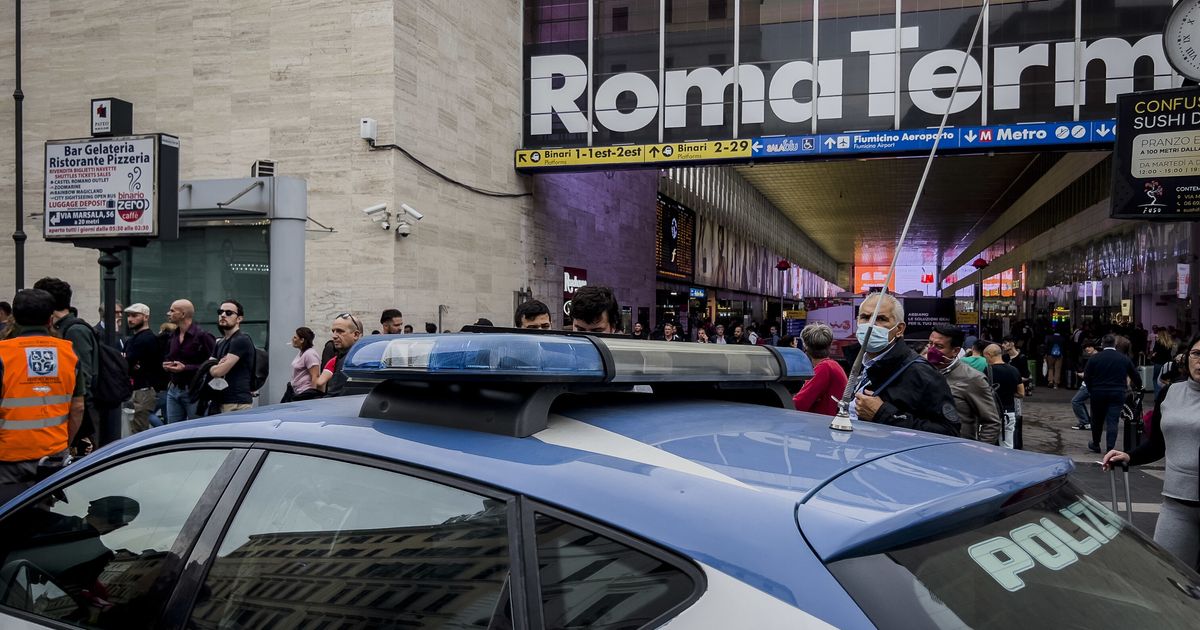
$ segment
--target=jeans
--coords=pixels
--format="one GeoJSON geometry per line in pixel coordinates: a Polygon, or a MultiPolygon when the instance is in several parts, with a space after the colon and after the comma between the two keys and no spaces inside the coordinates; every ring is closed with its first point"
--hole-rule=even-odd
{"type": "Polygon", "coordinates": [[[186,420],[195,416],[195,407],[191,400],[187,389],[170,384],[167,391],[166,410],[166,422],[169,424],[186,420]]]}
{"type": "Polygon", "coordinates": [[[1092,443],[1099,447],[1101,435],[1107,428],[1107,450],[1101,450],[1102,453],[1115,448],[1121,410],[1125,400],[1125,391],[1095,391],[1091,392],[1092,443]]]}
{"type": "Polygon", "coordinates": [[[1090,418],[1086,404],[1090,399],[1090,395],[1085,384],[1081,384],[1077,392],[1071,402],[1074,413],[1078,421],[1079,427],[1090,423],[1090,418]]]}

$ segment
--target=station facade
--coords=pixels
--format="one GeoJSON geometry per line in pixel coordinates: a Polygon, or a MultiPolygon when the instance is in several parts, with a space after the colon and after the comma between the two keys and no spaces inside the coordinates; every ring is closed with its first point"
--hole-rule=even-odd
{"type": "MultiPolygon", "coordinates": [[[[1099,280],[1126,292],[1149,291],[1153,307],[1174,287],[1165,269],[1193,250],[1189,228],[1116,223],[1081,240],[1033,241],[1072,218],[1104,214],[1103,199],[1063,192],[1101,175],[1116,94],[1179,84],[1162,55],[1160,31],[1170,0],[993,2],[972,55],[963,56],[981,2],[966,0],[835,2],[831,0],[500,0],[464,5],[426,0],[383,0],[351,3],[107,3],[65,12],[48,3],[26,3],[22,22],[27,285],[47,274],[70,280],[82,315],[94,319],[100,296],[96,252],[41,240],[43,142],[88,135],[88,101],[107,95],[134,103],[134,132],[165,132],[180,136],[181,239],[131,251],[121,269],[120,299],[149,303],[157,322],[173,298],[190,297],[205,324],[215,325],[215,305],[230,295],[247,304],[249,321],[279,346],[299,324],[322,330],[337,312],[360,312],[369,324],[383,308],[400,308],[414,328],[456,329],[483,316],[503,325],[521,299],[541,298],[563,323],[562,305],[581,282],[612,286],[629,322],[767,321],[811,298],[853,291],[867,252],[887,246],[869,238],[847,243],[832,236],[861,231],[855,195],[874,181],[838,182],[826,165],[857,164],[886,171],[929,149],[958,64],[967,68],[948,123],[957,130],[947,152],[1044,154],[1056,181],[1012,179],[1030,198],[1005,197],[1000,216],[981,217],[981,226],[1013,224],[997,235],[981,228],[957,245],[940,240],[904,273],[923,266],[947,295],[971,288],[970,259],[980,254],[995,262],[986,273],[1009,278],[1028,312],[1078,300],[1080,282],[1099,280]],[[422,212],[404,238],[359,211],[382,202],[395,214],[403,202],[422,212]],[[1157,253],[1142,266],[1078,265],[1080,251],[1097,260],[1149,241],[1157,253]],[[377,145],[395,144],[426,166],[395,150],[373,150],[358,134],[364,116],[378,120],[377,145]],[[838,183],[847,204],[804,205],[825,184],[838,183]],[[1056,138],[1057,123],[1084,123],[1082,135],[1056,138]],[[812,163],[804,178],[765,170],[812,163]],[[555,168],[550,155],[591,155],[555,168]],[[259,161],[274,161],[274,176],[252,170],[259,161]],[[231,203],[223,203],[261,179],[264,183],[231,203]],[[988,128],[995,148],[975,143],[988,128]],[[539,165],[520,162],[538,151],[539,165]],[[662,160],[666,145],[679,160],[662,160]]],[[[13,153],[0,152],[0,232],[13,230],[13,153]]],[[[0,82],[12,86],[14,32],[0,31],[0,82]]],[[[0,100],[0,128],[12,129],[14,103],[0,100]]],[[[13,260],[13,242],[3,239],[0,260],[13,260]]],[[[12,6],[0,8],[0,24],[13,24],[12,6]]],[[[0,274],[0,289],[11,294],[11,274],[0,274]]]]}

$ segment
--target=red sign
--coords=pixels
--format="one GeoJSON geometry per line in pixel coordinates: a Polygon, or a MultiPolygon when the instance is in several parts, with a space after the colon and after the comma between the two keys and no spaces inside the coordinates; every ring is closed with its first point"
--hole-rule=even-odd
{"type": "MultiPolygon", "coordinates": [[[[887,278],[889,267],[885,265],[881,266],[855,265],[855,293],[862,293],[881,288],[887,278]]],[[[895,277],[893,277],[891,282],[887,288],[889,292],[895,292],[895,277]]]]}
{"type": "Polygon", "coordinates": [[[580,288],[587,285],[587,269],[564,267],[564,271],[563,275],[564,281],[564,290],[563,297],[564,301],[568,301],[572,299],[576,291],[580,288]]]}

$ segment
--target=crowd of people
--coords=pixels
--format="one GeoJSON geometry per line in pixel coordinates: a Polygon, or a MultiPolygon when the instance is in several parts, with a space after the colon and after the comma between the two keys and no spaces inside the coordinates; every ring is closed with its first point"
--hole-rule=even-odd
{"type": "MultiPolygon", "coordinates": [[[[1139,464],[1167,458],[1164,507],[1155,538],[1182,557],[1200,560],[1200,337],[1185,345],[1175,328],[1077,326],[1069,331],[1045,324],[1018,323],[1010,336],[985,326],[983,336],[967,336],[959,326],[938,325],[923,339],[907,335],[903,303],[893,295],[874,293],[858,306],[855,341],[838,345],[843,360],[835,360],[835,334],[826,323],[809,323],[797,336],[781,335],[779,326],[705,322],[693,331],[693,341],[722,345],[775,345],[802,349],[812,359],[813,373],[793,396],[797,410],[960,437],[1014,449],[1022,448],[1022,401],[1036,386],[1079,388],[1072,403],[1078,428],[1092,430],[1091,450],[1104,454],[1104,465],[1139,464]],[[1147,439],[1130,450],[1116,450],[1119,414],[1143,385],[1138,363],[1152,363],[1157,394],[1147,439]],[[847,374],[860,357],[863,377],[851,384],[847,374]]],[[[0,498],[12,496],[58,466],[120,436],[120,407],[132,408],[131,431],[251,407],[267,376],[266,355],[240,327],[246,315],[243,304],[232,298],[218,304],[216,334],[197,324],[195,306],[187,299],[174,300],[158,328],[147,304],[118,305],[115,314],[126,326],[108,345],[103,324],[88,325],[71,305],[71,285],[57,278],[44,278],[0,306],[0,396],[0,498]]],[[[295,351],[283,402],[341,395],[349,382],[343,370],[348,352],[367,333],[362,318],[347,311],[332,317],[327,341],[318,348],[318,332],[306,327],[296,328],[291,340],[295,351]]],[[[623,332],[621,310],[613,292],[604,286],[580,287],[569,304],[568,320],[573,331],[676,342],[684,341],[676,322],[665,322],[655,332],[639,321],[623,332]]],[[[528,300],[514,311],[513,328],[552,329],[551,310],[541,301],[528,300]]],[[[386,309],[371,334],[412,334],[399,309],[386,309]]],[[[493,323],[482,317],[465,330],[483,332],[493,323]]]]}

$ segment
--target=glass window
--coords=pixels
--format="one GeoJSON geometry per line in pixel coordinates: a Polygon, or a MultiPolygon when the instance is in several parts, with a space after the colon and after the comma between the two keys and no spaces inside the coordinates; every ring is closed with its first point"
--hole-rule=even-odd
{"type": "Polygon", "coordinates": [[[220,546],[192,614],[191,623],[198,628],[318,628],[322,627],[487,628],[501,602],[509,571],[505,503],[435,483],[380,469],[295,454],[273,453],[266,459],[220,546]]]}
{"type": "Polygon", "coordinates": [[[241,328],[252,338],[256,346],[267,348],[270,292],[269,243],[268,227],[258,226],[211,227],[181,229],[179,241],[167,242],[151,241],[149,245],[132,253],[131,303],[144,303],[151,308],[153,331],[164,321],[170,305],[175,299],[187,298],[196,306],[195,322],[217,336],[217,309],[223,300],[233,298],[242,303],[246,312],[241,328]]]}
{"type": "Polygon", "coordinates": [[[1104,506],[1068,484],[1030,508],[978,528],[897,548],[885,553],[831,563],[830,569],[879,628],[947,628],[1008,629],[1024,626],[1074,628],[1138,628],[1152,619],[1156,628],[1195,628],[1200,611],[1200,581],[1197,576],[1104,506]]]}
{"type": "Polygon", "coordinates": [[[228,453],[223,450],[195,450],[149,456],[109,468],[55,491],[0,522],[0,550],[4,558],[0,568],[0,601],[3,605],[80,626],[102,628],[152,628],[190,542],[180,534],[228,453]]]}
{"type": "Polygon", "coordinates": [[[639,551],[601,535],[542,514],[535,516],[536,540],[543,603],[544,623],[546,629],[605,628],[614,630],[640,628],[689,599],[697,585],[687,573],[663,560],[639,551]]]}

